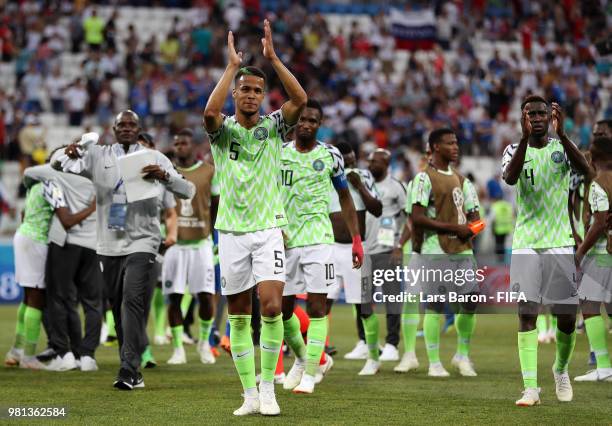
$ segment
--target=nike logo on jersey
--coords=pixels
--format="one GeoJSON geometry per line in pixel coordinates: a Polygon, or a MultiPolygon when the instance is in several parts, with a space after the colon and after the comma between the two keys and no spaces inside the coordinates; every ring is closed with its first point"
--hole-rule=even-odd
{"type": "Polygon", "coordinates": [[[104,166],[105,169],[113,168],[115,166],[104,166]]]}
{"type": "Polygon", "coordinates": [[[532,159],[528,159],[530,160],[525,160],[524,163],[527,163],[532,161],[532,159]]]}

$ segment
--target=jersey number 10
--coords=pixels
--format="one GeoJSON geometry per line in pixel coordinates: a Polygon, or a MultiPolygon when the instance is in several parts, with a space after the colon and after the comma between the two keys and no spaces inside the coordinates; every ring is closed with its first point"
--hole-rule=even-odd
{"type": "Polygon", "coordinates": [[[293,170],[281,170],[281,175],[282,185],[286,186],[290,186],[292,185],[293,175],[293,170]]]}

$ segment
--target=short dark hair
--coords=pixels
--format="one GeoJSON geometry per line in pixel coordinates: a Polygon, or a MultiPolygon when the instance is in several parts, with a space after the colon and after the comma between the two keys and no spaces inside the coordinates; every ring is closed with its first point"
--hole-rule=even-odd
{"type": "Polygon", "coordinates": [[[547,105],[548,106],[549,105],[546,99],[541,96],[537,95],[528,95],[528,96],[524,98],[523,102],[521,104],[521,110],[523,110],[527,104],[534,102],[541,102],[547,105]]]}
{"type": "Polygon", "coordinates": [[[188,137],[193,138],[193,132],[191,129],[187,128],[183,128],[175,135],[176,137],[180,136],[184,136],[188,137]]]}
{"type": "Polygon", "coordinates": [[[434,130],[429,134],[428,141],[429,146],[432,153],[434,152],[434,145],[435,145],[440,142],[443,136],[449,134],[455,134],[455,133],[452,129],[447,127],[443,127],[443,128],[436,129],[434,130]]]}
{"type": "Polygon", "coordinates": [[[353,149],[349,143],[345,142],[338,142],[340,143],[336,144],[336,148],[340,151],[341,154],[345,155],[354,152],[353,149]]]}
{"type": "Polygon", "coordinates": [[[603,120],[599,120],[594,124],[601,125],[605,125],[609,127],[610,128],[612,128],[612,119],[601,119],[603,120]]]}
{"type": "Polygon", "coordinates": [[[323,110],[321,104],[315,99],[310,99],[310,97],[307,101],[306,108],[310,108],[315,109],[320,113],[320,117],[322,120],[323,116],[323,110]]]}
{"type": "Polygon", "coordinates": [[[591,151],[595,151],[598,154],[602,154],[606,156],[612,156],[612,138],[603,136],[594,139],[592,143],[591,151]]]}
{"type": "Polygon", "coordinates": [[[156,147],[155,146],[154,140],[151,134],[145,132],[141,132],[138,136],[138,140],[142,140],[146,143],[152,147],[156,147]]]}
{"type": "Polygon", "coordinates": [[[266,76],[264,72],[259,68],[254,66],[247,66],[245,67],[240,68],[235,77],[234,81],[236,82],[244,75],[250,75],[262,78],[264,81],[264,85],[266,81],[266,76]]]}

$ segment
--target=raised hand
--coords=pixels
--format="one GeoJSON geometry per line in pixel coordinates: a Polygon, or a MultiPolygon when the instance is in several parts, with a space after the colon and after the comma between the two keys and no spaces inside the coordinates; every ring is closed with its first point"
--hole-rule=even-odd
{"type": "Polygon", "coordinates": [[[228,37],[228,64],[239,68],[242,62],[243,54],[242,52],[236,52],[234,43],[234,39],[233,32],[229,30],[228,37]]]}
{"type": "Polygon", "coordinates": [[[564,131],[564,114],[559,104],[552,102],[552,124],[555,131],[560,138],[565,134],[564,131]]]}
{"type": "Polygon", "coordinates": [[[529,118],[526,110],[522,111],[521,121],[522,137],[523,139],[527,139],[530,137],[532,130],[532,126],[529,120],[529,118]]]}
{"type": "Polygon", "coordinates": [[[263,56],[270,60],[276,58],[276,54],[274,50],[273,44],[272,33],[270,23],[267,19],[264,22],[264,36],[261,40],[263,47],[263,56]]]}

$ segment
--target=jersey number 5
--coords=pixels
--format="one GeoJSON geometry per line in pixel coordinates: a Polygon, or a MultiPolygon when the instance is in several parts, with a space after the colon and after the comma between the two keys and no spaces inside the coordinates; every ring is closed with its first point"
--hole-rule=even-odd
{"type": "Polygon", "coordinates": [[[282,251],[276,250],[274,252],[275,264],[274,262],[275,269],[274,274],[279,274],[283,272],[283,262],[282,251]]]}
{"type": "Polygon", "coordinates": [[[229,158],[232,160],[237,160],[239,153],[238,148],[239,150],[240,145],[237,141],[233,140],[232,141],[230,145],[230,149],[229,158]]]}
{"type": "Polygon", "coordinates": [[[533,168],[529,168],[531,169],[525,169],[525,178],[531,181],[532,186],[534,186],[534,175],[533,168]]]}

